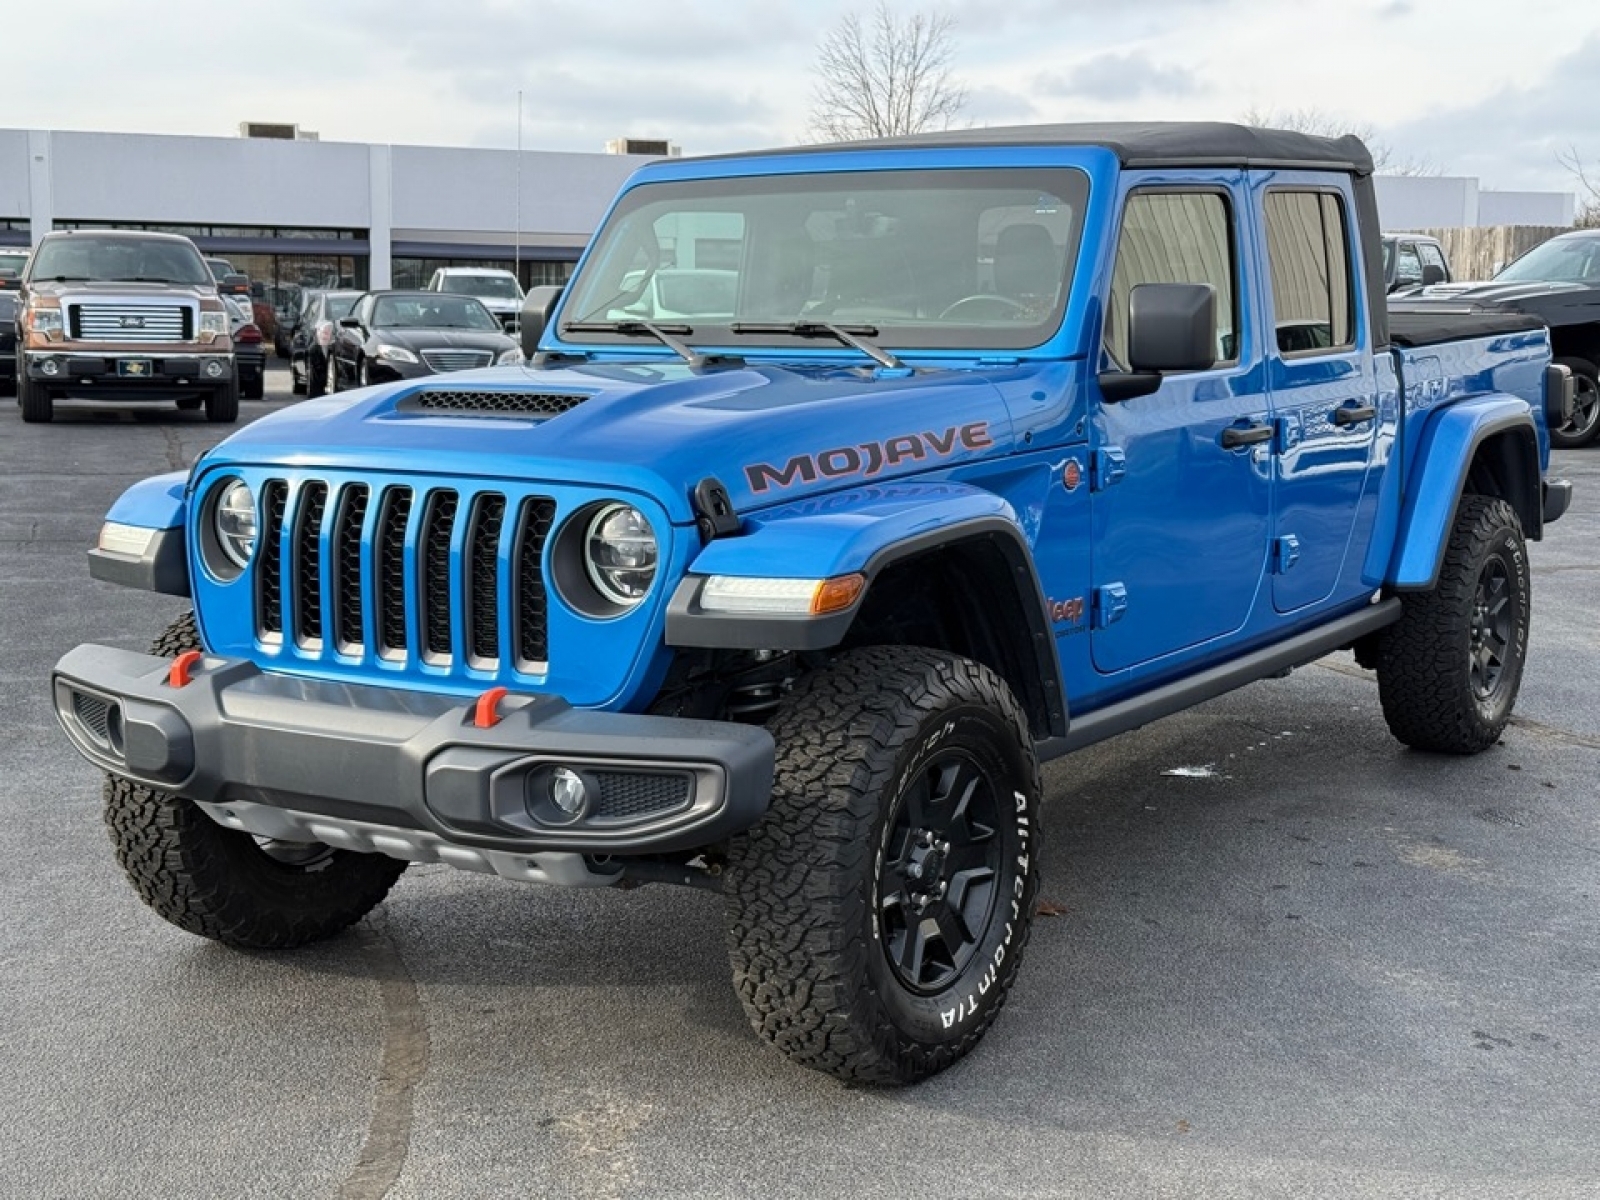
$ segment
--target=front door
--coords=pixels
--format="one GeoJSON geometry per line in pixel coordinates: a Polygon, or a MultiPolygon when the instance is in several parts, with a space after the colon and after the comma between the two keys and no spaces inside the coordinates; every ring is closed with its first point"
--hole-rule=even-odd
{"type": "Polygon", "coordinates": [[[1103,364],[1112,370],[1128,368],[1127,316],[1131,289],[1142,282],[1211,284],[1217,294],[1217,363],[1211,370],[1168,374],[1154,394],[1115,403],[1096,395],[1093,458],[1091,646],[1094,665],[1102,673],[1120,672],[1225,637],[1244,626],[1257,601],[1267,559],[1272,478],[1272,431],[1249,291],[1240,287],[1242,245],[1238,208],[1240,173],[1226,173],[1205,187],[1138,186],[1126,196],[1104,329],[1103,364]]]}

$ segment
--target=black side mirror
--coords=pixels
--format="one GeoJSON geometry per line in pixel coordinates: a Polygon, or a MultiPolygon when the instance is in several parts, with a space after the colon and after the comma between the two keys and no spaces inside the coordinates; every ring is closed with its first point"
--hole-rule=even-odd
{"type": "Polygon", "coordinates": [[[1205,370],[1216,362],[1216,293],[1210,285],[1188,284],[1143,284],[1133,287],[1130,298],[1129,331],[1129,358],[1133,371],[1175,372],[1205,370]]]}
{"type": "Polygon", "coordinates": [[[563,285],[538,285],[527,292],[523,305],[520,330],[522,349],[530,360],[537,351],[538,343],[544,330],[548,325],[557,302],[563,291],[563,285]]]}
{"type": "Polygon", "coordinates": [[[1446,283],[1445,271],[1436,264],[1430,263],[1423,266],[1421,280],[1423,287],[1446,283]]]}
{"type": "Polygon", "coordinates": [[[1164,373],[1203,370],[1215,365],[1217,341],[1215,288],[1199,284],[1139,284],[1132,289],[1129,302],[1129,355],[1131,370],[1103,372],[1097,377],[1104,400],[1118,402],[1153,393],[1159,386],[1164,373]]]}
{"type": "Polygon", "coordinates": [[[361,323],[359,318],[352,316],[348,316],[340,319],[338,323],[341,327],[353,329],[361,329],[361,323]]]}

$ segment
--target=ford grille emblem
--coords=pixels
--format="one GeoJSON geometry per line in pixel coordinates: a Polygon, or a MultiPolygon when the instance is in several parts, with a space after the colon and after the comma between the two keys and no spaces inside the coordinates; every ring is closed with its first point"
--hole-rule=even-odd
{"type": "Polygon", "coordinates": [[[145,326],[145,319],[141,316],[124,316],[120,318],[120,327],[126,329],[143,329],[145,326]]]}

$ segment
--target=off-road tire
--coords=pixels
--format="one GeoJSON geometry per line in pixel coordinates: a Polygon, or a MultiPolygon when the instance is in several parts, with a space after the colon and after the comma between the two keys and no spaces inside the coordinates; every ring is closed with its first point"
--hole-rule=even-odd
{"type": "MultiPolygon", "coordinates": [[[[117,858],[141,898],[165,920],[193,934],[242,948],[284,949],[330,937],[362,918],[383,899],[408,864],[385,856],[330,849],[303,866],[270,855],[252,836],[217,825],[190,801],[138,785],[116,776],[107,776],[104,815],[117,858]]],[[[192,612],[173,623],[151,648],[155,655],[171,656],[200,646],[192,612]]]]}
{"type": "Polygon", "coordinates": [[[240,388],[239,381],[235,378],[226,383],[217,387],[206,397],[204,403],[207,420],[212,423],[233,423],[237,421],[239,410],[240,388]]]}
{"type": "MultiPolygon", "coordinates": [[[[875,647],[849,651],[800,682],[769,725],[778,746],[772,807],[762,821],[731,844],[725,894],[729,949],[735,987],[754,1029],[796,1063],[857,1083],[914,1083],[950,1065],[974,1047],[997,1016],[1007,996],[1029,935],[1037,887],[1039,772],[1027,721],[1009,688],[988,668],[948,653],[913,647],[875,647]],[[891,961],[892,947],[906,945],[917,909],[889,904],[884,898],[913,879],[907,860],[918,827],[934,826],[954,808],[978,815],[970,850],[994,865],[986,902],[979,884],[949,889],[981,902],[963,917],[982,931],[969,937],[968,958],[927,950],[934,970],[918,990],[891,961]],[[980,777],[969,806],[936,799],[952,766],[980,777]],[[917,822],[913,795],[926,796],[917,822]]],[[[947,869],[942,857],[917,864],[926,888],[947,869]]],[[[957,845],[947,864],[966,862],[953,823],[944,846],[957,845]]],[[[949,790],[965,790],[958,775],[949,790]]]]}
{"type": "Polygon", "coordinates": [[[27,423],[48,423],[53,420],[54,412],[53,398],[47,389],[36,384],[27,377],[25,369],[19,364],[17,376],[17,398],[23,421],[27,423]]]}
{"type": "Polygon", "coordinates": [[[1580,358],[1557,358],[1554,363],[1566,366],[1571,370],[1576,391],[1576,402],[1573,420],[1560,428],[1550,428],[1551,445],[1558,448],[1577,448],[1588,444],[1600,437],[1600,372],[1595,363],[1580,358]]]}
{"type": "Polygon", "coordinates": [[[1523,532],[1515,510],[1502,499],[1469,494],[1461,498],[1436,586],[1430,591],[1403,594],[1402,619],[1382,632],[1376,670],[1383,712],[1394,737],[1415,749],[1456,754],[1475,754],[1495,744],[1511,717],[1526,657],[1530,609],[1530,576],[1523,532]]]}

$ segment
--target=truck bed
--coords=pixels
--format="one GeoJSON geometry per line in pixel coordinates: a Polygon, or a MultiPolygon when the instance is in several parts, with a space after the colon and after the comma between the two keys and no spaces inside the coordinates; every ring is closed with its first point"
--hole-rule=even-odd
{"type": "Polygon", "coordinates": [[[1427,301],[1407,301],[1404,306],[1392,305],[1389,309],[1389,329],[1393,343],[1407,349],[1542,329],[1546,326],[1542,319],[1522,313],[1474,311],[1468,304],[1452,304],[1447,298],[1427,301]]]}

